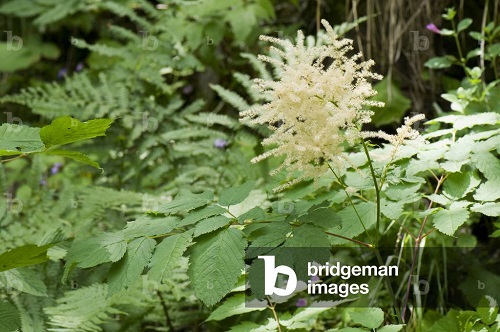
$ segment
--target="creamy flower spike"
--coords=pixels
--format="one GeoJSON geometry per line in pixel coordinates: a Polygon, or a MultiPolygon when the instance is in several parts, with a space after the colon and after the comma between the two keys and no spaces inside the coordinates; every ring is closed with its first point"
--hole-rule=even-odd
{"type": "Polygon", "coordinates": [[[350,56],[346,54],[353,49],[351,40],[338,37],[326,20],[321,21],[327,32],[323,37],[323,44],[307,48],[304,44],[305,37],[302,32],[298,32],[296,46],[289,41],[262,35],[260,39],[281,46],[281,48],[271,46],[272,51],[278,55],[278,59],[267,56],[259,56],[260,60],[271,64],[278,70],[280,79],[276,81],[256,79],[257,88],[269,97],[270,102],[248,110],[242,113],[243,120],[251,123],[268,124],[273,131],[270,137],[263,140],[262,145],[277,145],[273,149],[253,159],[253,163],[272,156],[285,156],[284,163],[270,173],[275,174],[285,168],[290,174],[299,171],[298,177],[277,188],[278,191],[305,179],[316,179],[328,169],[328,163],[342,164],[342,153],[346,143],[351,145],[362,136],[360,129],[363,124],[371,121],[372,111],[366,110],[366,106],[383,106],[383,103],[367,100],[376,93],[368,79],[381,80],[381,76],[370,71],[374,61],[360,61],[361,53],[350,56]]]}

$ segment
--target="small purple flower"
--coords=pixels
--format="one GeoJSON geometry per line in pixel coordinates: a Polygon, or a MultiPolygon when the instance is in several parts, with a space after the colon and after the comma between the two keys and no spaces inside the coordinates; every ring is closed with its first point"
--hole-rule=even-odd
{"type": "Polygon", "coordinates": [[[441,34],[441,30],[433,23],[429,23],[428,25],[427,23],[426,29],[428,29],[428,30],[433,32],[437,34],[441,34]]]}
{"type": "Polygon", "coordinates": [[[51,172],[52,176],[53,175],[57,174],[60,170],[62,166],[62,164],[60,163],[55,163],[52,167],[50,172],[51,172]]]}
{"type": "Polygon", "coordinates": [[[214,140],[214,147],[218,148],[219,149],[225,149],[227,147],[229,143],[225,140],[220,138],[218,138],[214,140]]]}
{"type": "Polygon", "coordinates": [[[47,185],[47,182],[45,177],[43,177],[45,176],[41,177],[40,181],[40,185],[45,186],[47,185]]]}
{"type": "Polygon", "coordinates": [[[68,68],[64,67],[60,69],[57,74],[57,79],[61,79],[65,77],[67,74],[67,69],[68,68]]]}
{"type": "Polygon", "coordinates": [[[192,85],[189,84],[189,85],[184,86],[182,90],[182,91],[184,95],[188,95],[192,93],[194,89],[192,85]]]}
{"type": "Polygon", "coordinates": [[[75,68],[76,73],[77,72],[81,72],[84,68],[84,66],[83,62],[78,62],[78,63],[75,68]]]}
{"type": "Polygon", "coordinates": [[[321,280],[320,279],[317,275],[312,275],[310,279],[312,283],[315,283],[321,280]]]}
{"type": "Polygon", "coordinates": [[[296,306],[299,307],[303,307],[307,306],[307,299],[303,298],[299,298],[296,303],[296,306]]]}

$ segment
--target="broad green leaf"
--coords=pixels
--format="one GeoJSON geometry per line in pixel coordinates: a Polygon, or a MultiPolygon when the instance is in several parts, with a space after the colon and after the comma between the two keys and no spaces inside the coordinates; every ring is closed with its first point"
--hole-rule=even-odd
{"type": "Polygon", "coordinates": [[[478,305],[476,311],[479,315],[484,323],[488,325],[492,324],[496,321],[499,309],[499,305],[497,301],[493,297],[486,295],[480,300],[478,305]]]}
{"type": "Polygon", "coordinates": [[[343,328],[336,330],[329,330],[326,332],[367,332],[367,330],[362,328],[346,327],[347,328],[343,328]]]}
{"type": "Polygon", "coordinates": [[[113,121],[109,119],[96,119],[83,122],[68,116],[57,118],[50,124],[40,129],[40,137],[47,148],[55,146],[63,145],[83,140],[101,136],[105,136],[105,133],[113,121]]]}
{"type": "Polygon", "coordinates": [[[287,234],[291,232],[291,227],[288,222],[280,221],[276,221],[268,224],[251,233],[249,238],[254,239],[248,248],[246,254],[248,258],[256,257],[264,253],[270,249],[268,248],[274,248],[279,246],[286,240],[287,234]]]}
{"type": "Polygon", "coordinates": [[[192,235],[188,232],[184,233],[176,234],[163,239],[161,243],[157,245],[150,263],[151,268],[148,273],[149,278],[160,283],[166,275],[167,276],[179,263],[179,261],[185,251],[192,243],[192,235]]]}
{"type": "Polygon", "coordinates": [[[4,301],[0,301],[0,332],[8,332],[19,331],[21,327],[21,318],[20,314],[18,310],[14,305],[9,302],[4,301]]]}
{"type": "MultiPolygon", "coordinates": [[[[376,205],[372,202],[364,202],[356,205],[357,215],[352,206],[349,206],[340,211],[338,214],[342,221],[341,226],[329,229],[329,232],[349,238],[353,238],[363,233],[365,228],[368,229],[376,224],[376,205]]],[[[348,241],[337,237],[330,236],[330,242],[333,244],[342,244],[348,241]]]]}
{"type": "Polygon", "coordinates": [[[342,221],[338,215],[334,210],[324,207],[326,208],[317,208],[300,217],[299,221],[311,223],[311,224],[327,229],[337,226],[340,226],[342,221]]]}
{"type": "Polygon", "coordinates": [[[397,325],[388,325],[384,326],[377,330],[377,332],[397,332],[402,330],[405,325],[401,324],[397,325]]]}
{"type": "Polygon", "coordinates": [[[291,236],[287,238],[284,246],[289,247],[312,247],[310,248],[318,247],[330,247],[330,242],[327,234],[321,228],[314,226],[310,224],[304,224],[300,226],[293,229],[291,236]]]}
{"type": "Polygon", "coordinates": [[[91,159],[86,155],[82,153],[76,151],[60,150],[50,150],[44,152],[45,154],[61,156],[67,158],[86,164],[99,169],[100,167],[98,163],[91,159]]]}
{"type": "Polygon", "coordinates": [[[291,318],[287,319],[283,316],[280,320],[281,325],[285,326],[288,330],[303,329],[307,329],[311,327],[311,320],[317,320],[319,315],[324,312],[332,308],[326,307],[307,307],[305,308],[301,308],[294,313],[291,318]]]}
{"type": "Polygon", "coordinates": [[[355,311],[349,311],[349,315],[354,323],[359,324],[370,329],[378,328],[383,322],[384,318],[384,312],[379,308],[362,308],[355,311]]]}
{"type": "Polygon", "coordinates": [[[381,210],[382,214],[386,216],[388,218],[395,220],[397,219],[403,214],[405,202],[400,201],[396,202],[394,202],[385,198],[381,198],[381,210]]]}
{"type": "Polygon", "coordinates": [[[218,203],[222,206],[226,206],[235,205],[242,202],[250,193],[252,189],[253,189],[255,185],[255,181],[248,181],[244,183],[244,184],[223,190],[220,196],[218,203]]]}
{"type": "Polygon", "coordinates": [[[161,235],[169,233],[175,228],[176,228],[179,221],[179,219],[175,217],[155,217],[148,215],[144,215],[133,221],[127,223],[126,228],[122,232],[125,237],[129,239],[136,237],[148,236],[149,237],[161,235]]]}
{"type": "Polygon", "coordinates": [[[375,100],[384,102],[385,106],[380,108],[376,107],[373,108],[374,114],[371,121],[377,126],[399,122],[405,113],[411,106],[411,100],[403,94],[399,87],[387,78],[385,78],[373,87],[378,93],[372,98],[375,100]]]}
{"type": "Polygon", "coordinates": [[[453,60],[448,57],[434,57],[425,62],[424,66],[428,68],[435,69],[441,69],[450,67],[453,63],[453,60]]]}
{"type": "Polygon", "coordinates": [[[258,311],[262,311],[266,309],[266,307],[247,307],[245,304],[245,293],[239,293],[232,296],[226,300],[218,307],[213,311],[207,319],[207,321],[219,321],[232,316],[244,314],[249,312],[258,311]]]}
{"type": "Polygon", "coordinates": [[[7,124],[5,123],[0,126],[0,156],[19,155],[17,154],[39,152],[44,149],[44,145],[40,138],[40,128],[31,128],[27,126],[12,124],[7,124]]]}
{"type": "Polygon", "coordinates": [[[138,280],[144,269],[151,259],[153,250],[156,244],[156,241],[152,239],[143,237],[144,238],[138,238],[127,244],[127,252],[121,260],[113,264],[109,272],[108,281],[108,295],[112,295],[124,289],[128,289],[129,286],[138,280]]]}
{"type": "Polygon", "coordinates": [[[198,237],[199,236],[213,231],[223,227],[227,225],[231,222],[231,219],[224,216],[214,216],[203,220],[198,223],[194,229],[194,237],[198,237]]]}
{"type": "Polygon", "coordinates": [[[478,154],[473,154],[471,159],[474,163],[475,167],[480,170],[487,179],[491,181],[500,180],[500,160],[491,153],[489,152],[486,152],[478,154]]]}
{"type": "Polygon", "coordinates": [[[488,216],[495,217],[500,216],[500,203],[496,202],[486,202],[488,203],[479,204],[481,203],[476,203],[471,207],[471,211],[476,212],[478,212],[488,216]]]}
{"type": "Polygon", "coordinates": [[[12,269],[4,272],[3,273],[5,277],[7,285],[16,289],[22,292],[36,296],[47,296],[47,289],[44,283],[38,275],[34,271],[27,269],[12,269]]]}
{"type": "Polygon", "coordinates": [[[473,22],[472,19],[468,18],[465,18],[458,23],[457,28],[457,33],[459,33],[464,30],[468,28],[472,23],[473,22]]]}
{"type": "Polygon", "coordinates": [[[69,250],[66,257],[67,265],[75,264],[81,268],[87,268],[108,262],[116,262],[122,258],[125,253],[127,246],[126,240],[121,233],[105,233],[98,236],[75,241],[69,250]]]}
{"type": "Polygon", "coordinates": [[[391,200],[396,201],[406,200],[410,197],[415,195],[418,191],[421,186],[421,183],[404,183],[390,186],[385,190],[385,195],[391,200]]]}
{"type": "Polygon", "coordinates": [[[443,189],[446,196],[452,198],[456,199],[460,199],[464,197],[481,183],[480,179],[476,176],[469,172],[465,173],[453,173],[448,176],[445,181],[443,189]]]}
{"type": "Polygon", "coordinates": [[[213,197],[213,192],[206,192],[198,194],[194,194],[188,191],[184,190],[179,193],[172,201],[160,206],[157,212],[168,214],[175,213],[181,211],[189,211],[196,208],[206,205],[210,203],[213,197]]]}
{"type": "Polygon", "coordinates": [[[211,217],[215,215],[219,215],[224,213],[227,212],[224,208],[217,205],[213,205],[196,211],[191,212],[183,219],[177,224],[177,227],[181,227],[190,225],[198,222],[206,218],[211,217]]]}
{"type": "Polygon", "coordinates": [[[47,254],[47,250],[55,244],[49,244],[41,246],[37,246],[32,244],[28,244],[10,250],[1,254],[0,255],[0,272],[22,267],[43,263],[48,260],[47,254]]]}
{"type": "Polygon", "coordinates": [[[500,179],[498,180],[492,181],[488,181],[482,184],[481,185],[480,187],[476,189],[475,193],[473,196],[475,200],[480,201],[488,201],[492,202],[497,201],[500,197],[500,179]]]}
{"type": "Polygon", "coordinates": [[[492,112],[486,112],[478,114],[470,115],[449,115],[440,117],[427,121],[426,124],[433,124],[441,122],[452,124],[454,129],[460,130],[467,128],[471,128],[478,125],[497,125],[500,121],[500,114],[492,112]]]}
{"type": "Polygon", "coordinates": [[[433,223],[436,228],[443,233],[452,236],[458,228],[460,226],[468,220],[469,213],[466,207],[468,205],[463,202],[453,202],[448,209],[438,211],[434,216],[433,223]]]}
{"type": "Polygon", "coordinates": [[[200,299],[208,306],[212,306],[221,300],[235,285],[244,268],[244,249],[246,246],[246,242],[241,231],[233,228],[229,228],[210,234],[199,239],[193,247],[188,273],[196,295],[200,299]]]}
{"type": "Polygon", "coordinates": [[[428,332],[461,331],[460,324],[458,318],[458,313],[456,310],[452,309],[447,312],[446,316],[445,316],[441,318],[432,325],[428,332]]]}

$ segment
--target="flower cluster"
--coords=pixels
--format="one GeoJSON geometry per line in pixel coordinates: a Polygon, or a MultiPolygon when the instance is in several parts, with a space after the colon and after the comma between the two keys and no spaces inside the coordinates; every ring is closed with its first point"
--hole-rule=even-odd
{"type": "Polygon", "coordinates": [[[257,88],[270,98],[268,103],[248,110],[242,113],[243,120],[252,123],[267,124],[273,131],[270,137],[264,139],[262,145],[271,145],[275,147],[251,161],[256,162],[272,156],[284,156],[285,160],[272,174],[276,173],[284,169],[291,173],[300,172],[295,179],[278,188],[278,191],[307,178],[317,178],[327,170],[330,163],[341,163],[345,144],[352,144],[362,136],[360,129],[362,125],[371,121],[372,112],[366,109],[366,106],[383,106],[383,103],[367,100],[376,93],[369,81],[371,79],[382,79],[380,75],[375,74],[370,71],[374,61],[360,61],[361,54],[347,55],[353,49],[352,40],[339,38],[327,21],[321,20],[327,32],[323,37],[323,42],[306,48],[304,34],[299,30],[296,46],[289,41],[262,35],[260,39],[280,46],[271,48],[276,57],[259,56],[260,60],[269,63],[274,66],[279,74],[279,80],[256,80],[257,88]]]}

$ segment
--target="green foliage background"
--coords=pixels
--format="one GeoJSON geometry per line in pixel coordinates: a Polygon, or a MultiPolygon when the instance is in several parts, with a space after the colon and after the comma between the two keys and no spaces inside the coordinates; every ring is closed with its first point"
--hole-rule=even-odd
{"type": "MultiPolygon", "coordinates": [[[[427,9],[410,12],[416,2],[392,1],[340,1],[206,0],[202,1],[88,0],[0,0],[0,76],[0,112],[3,123],[0,129],[0,298],[0,331],[381,331],[499,331],[498,286],[480,299],[471,284],[477,281],[500,286],[500,275],[491,272],[498,263],[500,196],[500,90],[499,86],[500,22],[498,1],[421,2],[427,9]],[[418,148],[403,146],[389,164],[374,157],[390,153],[392,146],[375,141],[367,142],[372,158],[368,160],[361,146],[346,152],[356,163],[340,173],[297,185],[281,194],[271,191],[291,176],[283,173],[271,178],[268,173],[281,161],[271,159],[254,165],[249,160],[265,151],[259,142],[269,135],[269,128],[240,124],[238,113],[268,100],[252,89],[252,78],[279,78],[279,74],[258,61],[256,55],[269,53],[269,46],[257,40],[261,33],[294,40],[298,28],[316,36],[319,17],[329,20],[339,34],[355,39],[355,47],[377,61],[377,70],[386,77],[375,86],[386,106],[375,113],[370,129],[394,132],[405,116],[424,112],[429,120],[417,128],[430,142],[418,148]],[[361,245],[407,248],[416,260],[418,247],[463,247],[468,254],[481,247],[477,265],[466,266],[459,300],[447,298],[447,282],[439,281],[437,306],[425,306],[425,299],[415,296],[404,302],[406,282],[396,289],[397,304],[386,288],[365,308],[301,308],[296,297],[261,308],[245,307],[245,251],[268,247],[340,247],[361,245]],[[441,27],[441,34],[433,34],[424,27],[432,21],[441,27]],[[403,318],[398,310],[416,306],[403,318]],[[425,37],[429,44],[425,50],[419,42],[425,37]],[[441,18],[444,7],[454,5],[457,10],[447,10],[441,18]]],[[[435,257],[418,265],[420,273],[434,279],[446,257],[435,257]]],[[[369,260],[376,261],[375,251],[369,260]]]]}

